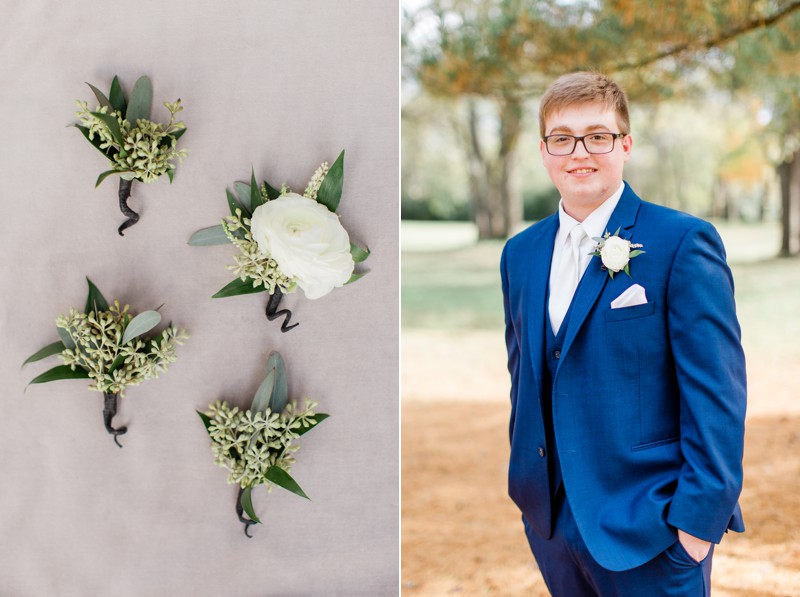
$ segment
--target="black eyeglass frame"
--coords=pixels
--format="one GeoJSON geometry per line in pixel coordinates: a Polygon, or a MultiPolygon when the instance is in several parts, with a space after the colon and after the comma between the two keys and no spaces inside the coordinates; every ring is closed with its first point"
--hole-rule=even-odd
{"type": "Polygon", "coordinates": [[[558,157],[563,157],[572,155],[577,147],[578,142],[582,143],[586,152],[593,155],[602,155],[613,152],[615,145],[615,140],[623,138],[628,135],[624,133],[609,133],[605,132],[601,133],[596,132],[581,136],[577,136],[565,134],[555,134],[542,137],[544,143],[548,154],[558,157]],[[612,135],[612,141],[611,148],[607,151],[602,152],[590,151],[586,145],[584,139],[597,134],[612,135]],[[573,141],[573,146],[570,152],[562,154],[555,154],[551,152],[547,140],[554,137],[570,137],[573,141]]]}

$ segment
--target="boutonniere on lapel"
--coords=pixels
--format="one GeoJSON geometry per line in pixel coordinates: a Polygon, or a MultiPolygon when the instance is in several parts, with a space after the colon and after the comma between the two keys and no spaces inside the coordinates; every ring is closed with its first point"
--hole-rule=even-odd
{"type": "Polygon", "coordinates": [[[234,258],[236,265],[228,266],[238,277],[214,294],[213,299],[267,291],[270,296],[266,308],[266,317],[271,321],[282,316],[281,331],[286,332],[300,324],[289,324],[292,314],[289,309],[278,310],[282,295],[294,292],[299,287],[308,299],[319,299],[337,288],[358,280],[365,274],[354,272],[355,265],[366,260],[371,251],[352,243],[336,212],[342,195],[344,150],[331,167],[326,161],[314,173],[302,195],[295,193],[284,183],[279,190],[265,181],[259,186],[252,171],[250,183],[238,182],[234,183],[235,193],[226,190],[230,215],[218,225],[196,231],[188,242],[193,246],[205,246],[231,243],[240,251],[234,258]]]}
{"type": "Polygon", "coordinates": [[[87,102],[76,100],[79,110],[75,113],[81,123],[75,125],[89,142],[107,158],[111,169],[103,172],[97,177],[96,188],[110,175],[120,175],[118,195],[120,211],[128,218],[117,230],[122,237],[123,231],[138,222],[140,216],[128,206],[127,202],[131,195],[133,181],[151,183],[166,173],[171,183],[174,177],[175,161],[182,162],[189,150],[176,148],[178,140],[187,130],[183,121],[176,121],[176,114],[183,110],[180,99],[173,103],[164,102],[171,118],[166,125],[150,120],[153,89],[149,78],[143,75],[135,83],[129,99],[125,98],[119,79],[115,75],[107,97],[96,87],[88,83],[100,105],[91,111],[87,102]]]}
{"type": "Polygon", "coordinates": [[[622,271],[630,277],[629,264],[630,266],[630,260],[644,253],[641,249],[644,245],[632,243],[628,240],[624,239],[619,236],[620,228],[612,235],[607,230],[602,237],[592,237],[597,244],[594,251],[591,255],[600,257],[602,262],[601,269],[606,270],[613,281],[615,273],[622,271]]]}
{"type": "Polygon", "coordinates": [[[149,334],[161,321],[161,315],[155,310],[144,311],[134,316],[127,305],[121,306],[117,299],[110,305],[95,285],[87,278],[89,290],[86,306],[82,313],[72,308],[67,316],[62,315],[57,318],[56,323],[59,339],[28,358],[22,366],[57,354],[64,363],[41,374],[32,380],[28,385],[67,379],[91,379],[89,390],[104,393],[104,422],[107,432],[114,436],[115,443],[121,447],[117,437],[127,432],[127,427],[114,428],[111,423],[117,412],[117,398],[124,397],[126,387],[139,385],[143,381],[159,377],[176,358],[176,346],[182,345],[188,336],[185,330],[169,324],[160,332],[149,334]]]}

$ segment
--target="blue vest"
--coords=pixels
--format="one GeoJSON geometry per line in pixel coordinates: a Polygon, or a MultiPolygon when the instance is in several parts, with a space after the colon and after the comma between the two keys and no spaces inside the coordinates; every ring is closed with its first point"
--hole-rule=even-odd
{"type": "MultiPolygon", "coordinates": [[[[557,370],[563,344],[574,303],[574,297],[578,292],[577,288],[557,335],[553,333],[548,312],[545,327],[545,343],[543,375],[542,411],[546,437],[546,447],[548,459],[548,469],[552,499],[554,499],[562,483],[562,477],[553,424],[552,409],[553,380],[557,370]]],[[[546,304],[549,304],[549,283],[546,298],[546,304]]]]}

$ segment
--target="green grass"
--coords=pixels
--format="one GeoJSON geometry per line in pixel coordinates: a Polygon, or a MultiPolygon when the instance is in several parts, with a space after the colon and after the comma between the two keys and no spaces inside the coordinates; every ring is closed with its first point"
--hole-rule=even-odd
{"type": "MultiPolygon", "coordinates": [[[[431,251],[416,239],[412,250],[404,250],[402,257],[402,329],[468,330],[475,329],[500,329],[503,325],[502,295],[500,285],[499,262],[503,241],[484,241],[444,251],[434,249],[440,244],[436,240],[447,235],[449,223],[441,223],[441,234],[437,235],[437,227],[428,225],[424,231],[432,235],[431,251]]],[[[727,247],[736,286],[737,309],[744,333],[751,349],[774,348],[776,342],[781,343],[789,353],[800,354],[800,272],[800,259],[777,259],[768,257],[777,253],[778,231],[774,224],[754,225],[722,224],[718,227],[727,247]]]]}
{"type": "Polygon", "coordinates": [[[503,243],[499,241],[485,241],[464,248],[445,251],[425,252],[404,252],[402,256],[402,325],[404,329],[495,329],[503,326],[503,311],[499,269],[499,261],[503,243]]]}

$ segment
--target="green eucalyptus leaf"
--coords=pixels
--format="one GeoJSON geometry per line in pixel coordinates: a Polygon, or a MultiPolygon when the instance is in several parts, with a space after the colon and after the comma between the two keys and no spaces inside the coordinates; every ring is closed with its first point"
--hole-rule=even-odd
{"type": "Polygon", "coordinates": [[[357,281],[362,278],[367,274],[365,273],[355,273],[355,272],[351,275],[350,279],[343,285],[347,285],[357,281]]]}
{"type": "Polygon", "coordinates": [[[250,409],[252,413],[260,412],[265,413],[268,407],[272,413],[282,413],[288,400],[288,388],[285,364],[280,353],[274,351],[269,354],[267,366],[267,373],[254,398],[250,409]]]}
{"type": "Polygon", "coordinates": [[[231,242],[221,225],[217,225],[196,231],[187,243],[191,246],[210,246],[226,244],[231,242]]]}
{"type": "Polygon", "coordinates": [[[241,500],[241,504],[244,511],[251,520],[255,523],[261,523],[260,519],[256,516],[252,502],[252,487],[248,486],[242,491],[241,500]]]}
{"type": "Polygon", "coordinates": [[[328,171],[320,186],[317,196],[317,202],[326,206],[334,214],[341,199],[343,184],[343,165],[345,152],[343,149],[337,159],[328,171]]]}
{"type": "Polygon", "coordinates": [[[269,184],[265,179],[263,183],[266,188],[267,192],[267,197],[271,200],[275,199],[279,197],[281,193],[280,189],[277,189],[269,184]]]}
{"type": "Polygon", "coordinates": [[[109,97],[110,103],[114,110],[118,111],[121,115],[126,113],[126,101],[118,78],[115,74],[110,88],[109,97]]]}
{"type": "Polygon", "coordinates": [[[638,249],[635,250],[631,251],[629,256],[631,259],[635,257],[644,253],[646,252],[638,249]]]}
{"type": "Polygon", "coordinates": [[[184,127],[184,128],[178,130],[174,132],[169,135],[170,136],[177,141],[179,139],[184,135],[187,130],[188,129],[184,127]]]}
{"type": "Polygon", "coordinates": [[[366,260],[370,256],[371,252],[368,248],[363,249],[357,245],[351,242],[350,245],[350,252],[353,259],[355,263],[360,263],[366,260]]]}
{"type": "Polygon", "coordinates": [[[307,499],[310,499],[291,476],[284,470],[277,466],[273,466],[268,469],[264,475],[265,479],[289,491],[307,499]]]}
{"type": "Polygon", "coordinates": [[[126,344],[131,340],[151,330],[161,322],[161,316],[157,311],[149,310],[138,314],[134,317],[126,328],[122,340],[122,344],[126,344]]]}
{"type": "Polygon", "coordinates": [[[307,427],[301,427],[293,432],[300,436],[315,428],[319,424],[330,416],[330,415],[323,413],[318,413],[313,416],[308,418],[310,425],[307,427]]]}
{"type": "Polygon", "coordinates": [[[88,379],[89,375],[88,371],[82,368],[78,367],[73,371],[69,365],[62,365],[61,366],[57,366],[41,374],[29,382],[29,385],[34,384],[45,383],[58,380],[69,379],[88,379]]]}
{"type": "Polygon", "coordinates": [[[210,434],[211,418],[206,415],[203,412],[195,410],[200,417],[202,421],[207,432],[210,434]]]}
{"type": "Polygon", "coordinates": [[[251,281],[249,280],[242,281],[240,278],[236,278],[211,297],[214,298],[223,298],[241,295],[258,293],[266,291],[266,288],[262,285],[254,287],[251,281]]]}
{"type": "Polygon", "coordinates": [[[135,83],[132,91],[125,115],[125,119],[130,123],[132,127],[136,127],[138,119],[150,119],[153,90],[151,80],[146,76],[142,76],[135,83]]]}
{"type": "Polygon", "coordinates": [[[118,173],[116,170],[109,170],[104,172],[99,175],[95,185],[96,189],[107,177],[118,173]]]}
{"type": "Polygon", "coordinates": [[[166,172],[167,175],[171,184],[173,183],[174,177],[174,168],[168,168],[166,172]]]}
{"type": "Polygon", "coordinates": [[[108,303],[94,283],[87,277],[86,279],[88,284],[89,290],[85,309],[83,313],[88,314],[92,311],[108,311],[108,303]]]}
{"type": "Polygon", "coordinates": [[[243,182],[237,181],[234,185],[239,204],[244,205],[249,205],[250,201],[251,191],[250,193],[251,186],[248,184],[243,182]]]}
{"type": "Polygon", "coordinates": [[[279,352],[273,351],[269,356],[267,366],[268,372],[275,372],[274,388],[268,404],[272,413],[281,413],[285,409],[288,398],[288,387],[285,363],[279,352]]]}
{"type": "Polygon", "coordinates": [[[44,347],[26,359],[23,364],[22,367],[29,363],[38,361],[53,355],[61,353],[65,348],[65,346],[61,339],[44,347]]]}
{"type": "Polygon", "coordinates": [[[62,342],[67,349],[71,349],[75,348],[75,344],[72,338],[66,329],[57,327],[57,332],[62,342]]]}
{"type": "Polygon", "coordinates": [[[242,213],[242,217],[250,217],[251,213],[249,209],[246,204],[239,201],[235,195],[226,189],[226,194],[230,210],[231,210],[231,215],[236,215],[236,210],[237,208],[241,209],[242,213]]]}
{"type": "Polygon", "coordinates": [[[117,144],[121,147],[124,145],[124,139],[119,124],[116,117],[111,115],[98,112],[90,112],[90,114],[94,116],[99,120],[105,124],[117,144]]]}
{"type": "Polygon", "coordinates": [[[253,169],[251,169],[250,199],[249,202],[251,213],[254,213],[257,207],[261,206],[263,202],[260,190],[255,178],[253,169]]]}
{"type": "Polygon", "coordinates": [[[270,402],[270,400],[274,390],[276,374],[274,370],[269,370],[265,378],[260,385],[254,397],[249,411],[254,414],[260,412],[265,414],[270,402]]]}
{"type": "Polygon", "coordinates": [[[99,137],[100,136],[95,136],[94,139],[90,139],[89,132],[89,128],[76,124],[74,125],[93,146],[99,151],[108,159],[110,159],[106,152],[107,150],[100,147],[102,142],[99,137]]]}
{"type": "Polygon", "coordinates": [[[98,101],[100,106],[104,106],[109,108],[113,111],[113,104],[109,100],[98,88],[91,84],[87,82],[86,84],[90,87],[98,101]]]}

